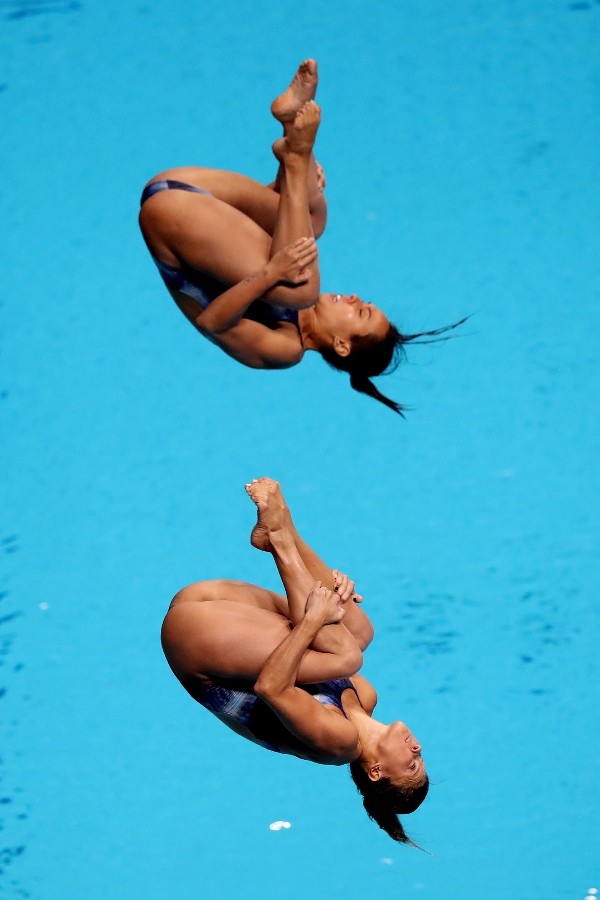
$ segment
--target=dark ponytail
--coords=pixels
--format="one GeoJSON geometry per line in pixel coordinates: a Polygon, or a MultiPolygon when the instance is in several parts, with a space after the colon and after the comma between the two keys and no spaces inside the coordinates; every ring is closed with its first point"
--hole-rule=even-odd
{"type": "Polygon", "coordinates": [[[375,782],[371,780],[359,760],[350,763],[350,770],[352,778],[363,799],[363,805],[369,817],[373,820],[395,841],[413,846],[421,850],[406,833],[399,819],[397,814],[409,814],[419,807],[427,795],[429,788],[429,780],[427,775],[421,785],[397,787],[388,778],[381,778],[375,782]]]}
{"type": "Polygon", "coordinates": [[[356,339],[350,353],[345,357],[340,355],[331,348],[321,348],[320,352],[325,361],[334,368],[350,373],[350,383],[352,388],[377,400],[403,417],[406,408],[382,394],[375,386],[370,379],[375,376],[392,373],[406,356],[405,345],[409,343],[424,344],[441,342],[451,338],[447,333],[467,321],[468,316],[450,325],[424,332],[412,334],[403,334],[391,323],[385,338],[374,344],[371,339],[356,339]]]}

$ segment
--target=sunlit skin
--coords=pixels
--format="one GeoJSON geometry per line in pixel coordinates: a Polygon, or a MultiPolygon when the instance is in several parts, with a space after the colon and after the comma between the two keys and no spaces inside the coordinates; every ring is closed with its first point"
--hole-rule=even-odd
{"type": "Polygon", "coordinates": [[[379,741],[378,746],[379,767],[381,776],[390,778],[393,782],[409,775],[416,778],[419,774],[425,777],[425,768],[421,753],[422,749],[417,740],[405,723],[398,721],[389,725],[379,741]]]}
{"type": "Polygon", "coordinates": [[[384,313],[372,303],[364,301],[355,294],[321,293],[314,307],[300,311],[299,322],[305,346],[309,348],[318,345],[319,340],[327,340],[341,356],[345,356],[352,350],[353,342],[370,338],[375,342],[382,340],[388,332],[390,324],[384,313]]]}
{"type": "Polygon", "coordinates": [[[404,722],[397,721],[387,725],[373,717],[371,711],[365,709],[349,694],[344,703],[344,712],[357,730],[361,757],[364,767],[371,780],[377,781],[381,778],[389,779],[393,784],[400,786],[406,784],[419,785],[425,781],[426,772],[421,753],[422,748],[412,732],[404,722]]]}
{"type": "Polygon", "coordinates": [[[289,87],[272,102],[271,112],[283,127],[283,137],[276,140],[272,147],[279,166],[275,181],[266,187],[240,174],[194,166],[166,169],[150,181],[180,182],[204,191],[162,190],[146,199],[140,213],[140,226],[151,255],[165,266],[206,275],[223,288],[205,310],[195,299],[172,283],[166,286],[185,316],[206,337],[239,362],[254,368],[286,368],[300,363],[305,351],[332,351],[344,357],[368,343],[377,344],[387,336],[390,324],[381,310],[354,294],[320,293],[320,269],[315,239],[323,233],[327,218],[324,173],[312,154],[322,112],[314,100],[318,83],[317,63],[309,58],[301,63],[289,87]],[[268,326],[245,315],[251,302],[257,300],[299,311],[298,326],[286,320],[268,326]]]}
{"type": "MultiPolygon", "coordinates": [[[[423,783],[426,777],[420,746],[411,730],[401,721],[385,724],[372,716],[377,700],[375,688],[357,672],[362,662],[362,655],[373,636],[373,627],[362,607],[362,597],[354,593],[354,583],[336,570],[335,574],[299,536],[278,484],[269,478],[256,479],[245,487],[257,508],[257,521],[250,536],[253,547],[272,554],[285,590],[285,597],[242,582],[220,581],[191,584],[176,595],[163,625],[163,646],[170,666],[188,692],[200,702],[202,686],[230,678],[243,681],[302,743],[292,753],[317,763],[334,766],[358,761],[371,780],[389,779],[395,786],[413,788],[423,783]],[[346,687],[340,695],[341,707],[320,703],[295,685],[350,677],[353,687],[346,687]]],[[[223,722],[245,738],[254,740],[252,731],[224,718],[223,722]]]]}

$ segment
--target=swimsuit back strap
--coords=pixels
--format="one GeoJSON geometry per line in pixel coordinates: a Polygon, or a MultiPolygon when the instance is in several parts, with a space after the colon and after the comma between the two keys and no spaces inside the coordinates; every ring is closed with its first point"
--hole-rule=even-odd
{"type": "Polygon", "coordinates": [[[162,179],[148,184],[143,190],[140,202],[141,206],[151,197],[155,194],[167,190],[182,190],[211,196],[210,192],[201,188],[177,180],[167,179],[162,179]]]}

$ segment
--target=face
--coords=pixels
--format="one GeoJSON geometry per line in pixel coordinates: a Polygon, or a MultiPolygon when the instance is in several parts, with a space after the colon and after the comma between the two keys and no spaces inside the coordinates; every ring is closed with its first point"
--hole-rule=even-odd
{"type": "Polygon", "coordinates": [[[425,768],[421,754],[421,747],[408,727],[405,723],[398,721],[387,727],[386,731],[380,739],[378,746],[378,758],[381,776],[390,778],[394,783],[408,777],[418,779],[419,775],[425,778],[425,768]]]}
{"type": "Polygon", "coordinates": [[[384,338],[390,326],[389,320],[381,310],[371,303],[365,303],[357,295],[333,294],[321,294],[315,307],[315,312],[317,320],[324,332],[335,338],[350,342],[356,338],[372,338],[375,343],[384,338]]]}

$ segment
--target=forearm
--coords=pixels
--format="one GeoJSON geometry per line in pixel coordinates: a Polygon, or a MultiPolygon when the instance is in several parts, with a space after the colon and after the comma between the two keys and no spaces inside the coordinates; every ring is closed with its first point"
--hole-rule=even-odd
{"type": "Polygon", "coordinates": [[[304,617],[270,655],[262,668],[254,687],[256,694],[263,697],[274,697],[295,684],[300,664],[305,653],[321,629],[321,622],[304,617]]]}
{"type": "MultiPolygon", "coordinates": [[[[293,525],[293,535],[295,546],[302,561],[313,581],[319,580],[330,589],[334,589],[334,577],[332,571],[316,552],[305,542],[305,541],[293,525]]],[[[343,625],[354,637],[362,651],[372,642],[374,631],[372,623],[359,604],[351,600],[345,604],[346,614],[344,618],[343,625]]]]}
{"type": "MultiPolygon", "coordinates": [[[[302,621],[305,612],[306,600],[315,581],[322,581],[329,589],[333,589],[333,577],[331,571],[327,570],[327,578],[322,578],[316,569],[322,570],[317,561],[324,565],[314,553],[311,558],[315,568],[315,575],[305,564],[301,554],[295,543],[294,533],[282,531],[271,535],[272,553],[287,595],[290,621],[295,625],[302,621]]],[[[312,649],[327,653],[332,653],[344,658],[349,668],[358,669],[362,663],[362,656],[360,643],[354,635],[352,629],[345,626],[346,620],[350,614],[350,622],[354,620],[355,610],[347,609],[343,623],[324,626],[319,630],[311,644],[312,649]]],[[[346,606],[353,607],[357,606],[352,602],[346,606]]]]}
{"type": "Polygon", "coordinates": [[[265,266],[218,296],[210,304],[196,319],[197,326],[203,333],[212,334],[219,334],[226,331],[236,325],[251,304],[273,287],[276,281],[268,266],[265,266]]]}

